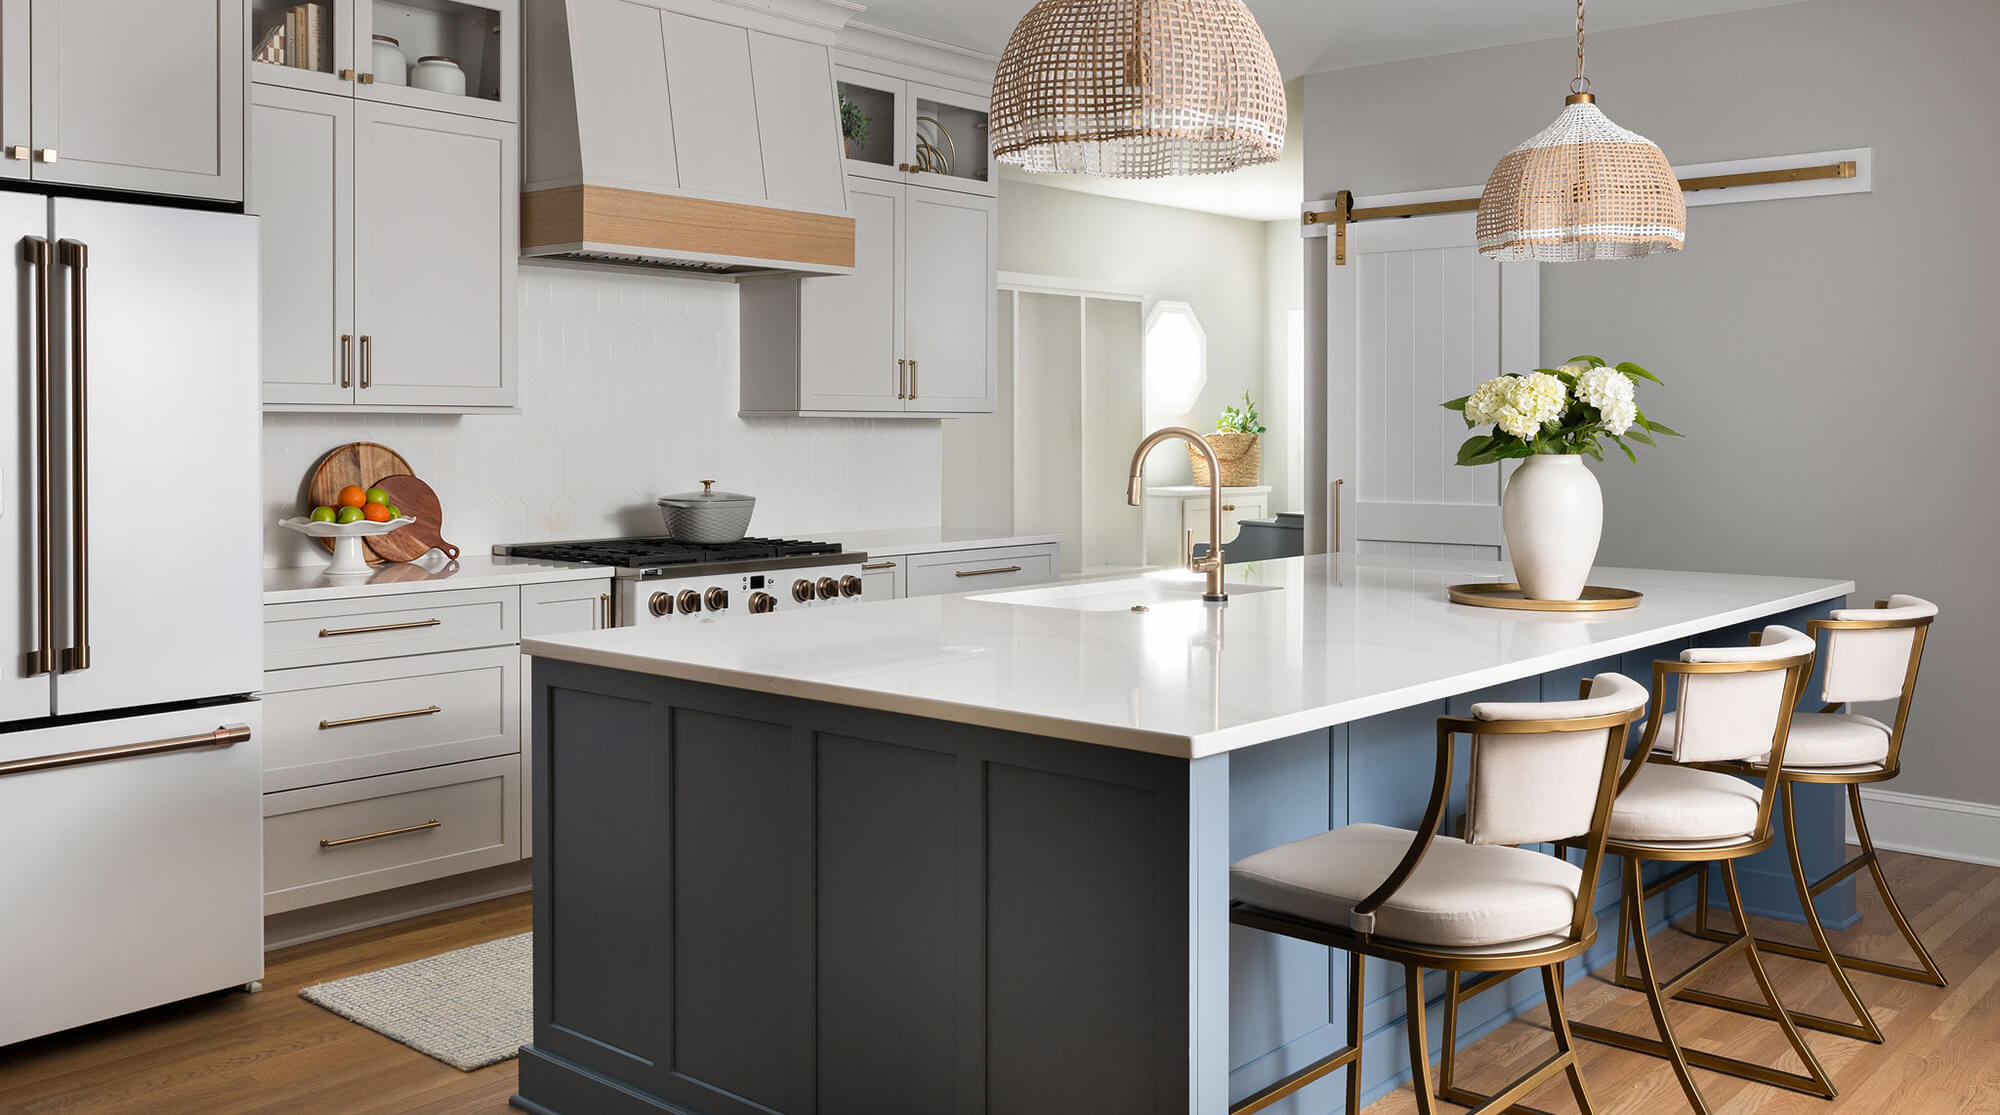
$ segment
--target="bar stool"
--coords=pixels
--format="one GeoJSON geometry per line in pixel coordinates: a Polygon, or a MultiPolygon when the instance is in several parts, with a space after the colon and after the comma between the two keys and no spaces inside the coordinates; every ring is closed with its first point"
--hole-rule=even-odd
{"type": "MultiPolygon", "coordinates": [[[[1791,870],[1814,947],[1758,938],[1764,952],[1825,963],[1857,1022],[1853,1023],[1794,1012],[1799,1026],[1880,1044],[1883,1034],[1851,983],[1845,967],[1942,988],[1947,981],[1896,902],[1868,831],[1859,787],[1895,778],[1929,625],[1939,612],[1935,603],[1899,593],[1869,609],[1838,609],[1826,620],[1808,621],[1808,633],[1816,640],[1826,633],[1822,711],[1794,714],[1787,751],[1721,769],[1776,782],[1791,870]],[[1907,966],[1835,952],[1812,899],[1865,868],[1869,869],[1886,908],[1918,964],[1907,966]],[[1863,853],[1816,881],[1808,878],[1798,847],[1793,787],[1800,783],[1845,785],[1854,828],[1863,853]],[[1838,711],[1845,703],[1897,700],[1893,726],[1866,716],[1838,711]]],[[[1745,931],[1740,916],[1734,934],[1708,926],[1704,892],[1695,932],[1711,940],[1729,940],[1745,931]]],[[[1720,996],[1703,996],[1714,1005],[1758,1015],[1757,1004],[1720,996]]]]}
{"type": "Polygon", "coordinates": [[[1630,725],[1644,713],[1647,691],[1629,678],[1609,672],[1583,683],[1583,699],[1574,702],[1474,704],[1471,718],[1443,717],[1438,720],[1436,769],[1429,803],[1418,831],[1358,823],[1257,853],[1231,867],[1231,922],[1349,952],[1349,1044],[1234,1104],[1233,1114],[1259,1111],[1342,1067],[1347,1068],[1346,1112],[1359,1113],[1364,955],[1400,963],[1405,970],[1408,1033],[1419,1112],[1435,1113],[1426,1031],[1423,969],[1486,972],[1488,985],[1528,969],[1540,969],[1557,1052],[1493,1097],[1450,1089],[1443,1098],[1499,1112],[1562,1072],[1585,1115],[1593,1112],[1562,1007],[1561,964],[1589,947],[1597,933],[1591,907],[1617,774],[1630,725]],[[1461,733],[1472,737],[1465,840],[1438,835],[1451,794],[1454,738],[1461,733]],[[1586,851],[1581,869],[1562,858],[1519,847],[1568,838],[1586,851]]]}
{"type": "Polygon", "coordinates": [[[1668,1060],[1695,1113],[1710,1113],[1691,1072],[1690,1065],[1832,1099],[1835,1087],[1778,999],[1751,935],[1736,935],[1681,974],[1663,983],[1655,970],[1644,917],[1645,900],[1717,864],[1731,913],[1746,925],[1734,864],[1772,844],[1773,783],[1762,785],[1697,765],[1763,757],[1783,762],[1794,704],[1813,663],[1814,642],[1787,626],[1770,626],[1745,647],[1689,649],[1678,660],[1654,662],[1653,693],[1663,695],[1671,679],[1678,680],[1678,709],[1663,715],[1656,700],[1640,746],[1621,775],[1604,852],[1623,858],[1616,984],[1644,992],[1658,1035],[1657,1040],[1583,1022],[1572,1024],[1577,1036],[1668,1060]],[[1668,1018],[1665,1002],[1679,995],[1700,1002],[1683,989],[1718,963],[1741,953],[1762,993],[1761,1015],[1776,1022],[1807,1070],[1802,1074],[1680,1046],[1668,1018]],[[1659,861],[1685,864],[1648,886],[1642,882],[1645,863],[1659,861]],[[1637,980],[1625,968],[1628,935],[1637,958],[1637,980]]]}

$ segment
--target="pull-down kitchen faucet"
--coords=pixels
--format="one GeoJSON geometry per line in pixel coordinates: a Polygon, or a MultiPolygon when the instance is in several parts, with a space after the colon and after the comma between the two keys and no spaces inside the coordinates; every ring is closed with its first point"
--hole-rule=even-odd
{"type": "Polygon", "coordinates": [[[1139,444],[1132,461],[1128,489],[1128,501],[1131,506],[1141,506],[1144,495],[1143,471],[1148,454],[1160,443],[1176,438],[1187,441],[1201,452],[1208,467],[1210,495],[1209,506],[1210,549],[1206,558],[1194,559],[1190,546],[1186,564],[1190,570],[1206,574],[1204,601],[1226,603],[1227,597],[1224,575],[1224,554],[1221,544],[1221,499],[1220,466],[1214,450],[1198,432],[1184,427],[1165,427],[1150,434],[1139,444]]]}

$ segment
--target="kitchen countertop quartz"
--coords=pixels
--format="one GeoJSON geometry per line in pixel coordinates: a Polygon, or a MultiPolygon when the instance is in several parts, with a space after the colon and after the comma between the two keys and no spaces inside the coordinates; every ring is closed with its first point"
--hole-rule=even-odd
{"type": "Polygon", "coordinates": [[[454,589],[496,587],[589,580],[611,577],[613,569],[603,566],[543,562],[467,553],[451,562],[435,551],[414,563],[382,563],[369,577],[335,578],[324,575],[324,566],[265,569],[263,603],[275,604],[454,589]]]}
{"type": "Polygon", "coordinates": [[[857,532],[819,533],[811,537],[841,544],[844,550],[864,552],[873,555],[904,555],[962,550],[1062,543],[1065,537],[1059,533],[1020,533],[1007,529],[921,527],[857,532]]]}
{"type": "MultiPolygon", "coordinates": [[[[750,621],[697,620],[523,641],[526,653],[604,667],[1189,758],[1206,756],[1599,660],[1844,596],[1854,585],[1841,580],[1602,568],[1593,572],[1592,583],[1641,590],[1646,599],[1633,610],[1595,613],[1513,612],[1451,604],[1444,589],[1452,583],[1509,579],[1504,563],[1404,556],[1320,556],[1231,566],[1230,585],[1272,586],[1276,591],[1239,592],[1222,608],[1183,597],[1134,609],[1088,611],[997,602],[969,593],[878,602],[867,607],[788,611],[750,621]]],[[[1195,575],[1169,569],[1104,585],[1193,580],[1195,575]]]]}

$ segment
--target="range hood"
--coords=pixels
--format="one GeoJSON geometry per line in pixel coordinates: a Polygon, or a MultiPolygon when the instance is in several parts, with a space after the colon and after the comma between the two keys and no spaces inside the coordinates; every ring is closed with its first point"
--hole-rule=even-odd
{"type": "Polygon", "coordinates": [[[833,36],[860,7],[840,0],[528,0],[525,6],[524,181],[521,209],[521,254],[725,276],[851,274],[854,263],[854,221],[848,209],[832,56],[833,36]]]}

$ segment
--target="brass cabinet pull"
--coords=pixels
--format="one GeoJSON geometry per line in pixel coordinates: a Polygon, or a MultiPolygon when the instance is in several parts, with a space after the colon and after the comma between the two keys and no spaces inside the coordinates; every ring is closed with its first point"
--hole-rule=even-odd
{"type": "Polygon", "coordinates": [[[906,376],[909,360],[898,358],[897,363],[898,368],[897,379],[898,392],[896,397],[900,400],[908,398],[906,383],[906,376]]]}
{"type": "Polygon", "coordinates": [[[918,362],[915,358],[908,361],[909,374],[908,378],[909,386],[908,398],[915,401],[918,397],[918,362]]]}
{"type": "Polygon", "coordinates": [[[251,739],[249,727],[242,725],[226,725],[209,732],[139,743],[119,745],[60,754],[0,762],[0,777],[46,770],[85,765],[136,757],[207,748],[225,748],[251,739]]]}
{"type": "Polygon", "coordinates": [[[321,848],[332,848],[433,829],[441,826],[441,820],[435,818],[426,822],[367,834],[341,838],[323,838],[318,842],[321,848]]]}
{"type": "Polygon", "coordinates": [[[395,712],[376,714],[338,720],[319,720],[319,729],[324,730],[421,717],[439,714],[442,710],[434,704],[423,708],[395,712]]]}
{"type": "Polygon", "coordinates": [[[425,620],[341,629],[329,629],[323,628],[318,632],[321,638],[371,633],[389,632],[441,626],[442,620],[435,618],[430,618],[425,620]]]}
{"type": "Polygon", "coordinates": [[[356,71],[350,68],[346,68],[339,71],[339,76],[342,81],[352,81],[356,79],[356,71]]]}
{"type": "Polygon", "coordinates": [[[1014,573],[1022,571],[1022,567],[1018,565],[999,567],[977,570],[966,570],[956,571],[954,575],[959,578],[963,578],[999,574],[1014,573]]]}
{"type": "Polygon", "coordinates": [[[352,388],[353,361],[353,335],[344,333],[340,338],[340,387],[344,389],[352,388]]]}
{"type": "Polygon", "coordinates": [[[887,569],[892,569],[896,567],[896,563],[892,561],[883,561],[885,562],[868,563],[861,565],[860,568],[865,571],[873,571],[887,569]]]}
{"type": "Polygon", "coordinates": [[[358,81],[362,84],[366,85],[375,83],[375,77],[374,73],[364,72],[358,75],[358,81]]]}
{"type": "Polygon", "coordinates": [[[1233,512],[1237,510],[1236,506],[1233,504],[1224,504],[1221,508],[1222,511],[1227,512],[1233,512]]]}
{"type": "Polygon", "coordinates": [[[72,645],[66,650],[62,669],[67,673],[90,668],[90,627],[89,463],[87,442],[89,397],[88,368],[88,246],[82,242],[65,239],[58,243],[59,260],[70,271],[72,406],[72,475],[73,518],[72,645]]]}
{"type": "Polygon", "coordinates": [[[58,160],[58,154],[56,148],[41,148],[36,153],[36,158],[41,162],[47,164],[55,164],[58,160]]]}
{"type": "Polygon", "coordinates": [[[10,145],[5,148],[6,157],[14,160],[25,161],[30,158],[30,148],[25,145],[10,145]]]}
{"type": "Polygon", "coordinates": [[[1333,481],[1333,511],[1332,515],[1333,537],[1333,551],[1336,555],[1342,553],[1341,530],[1341,496],[1344,483],[1344,478],[1333,481]]]}
{"type": "Polygon", "coordinates": [[[360,387],[365,390],[372,386],[372,357],[373,345],[372,336],[364,334],[359,336],[361,361],[360,382],[360,387]]]}
{"type": "Polygon", "coordinates": [[[601,616],[598,629],[608,629],[612,626],[611,621],[611,598],[609,593],[600,594],[600,604],[601,616]]]}
{"type": "Polygon", "coordinates": [[[54,643],[54,547],[52,434],[53,430],[52,367],[53,362],[51,273],[53,264],[52,245],[44,238],[26,237],[22,243],[35,272],[34,312],[36,337],[34,351],[37,398],[36,422],[38,482],[37,539],[39,618],[37,629],[37,650],[27,654],[26,675],[33,676],[56,670],[54,643]]]}

